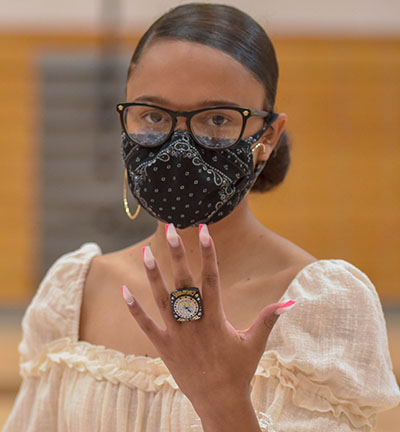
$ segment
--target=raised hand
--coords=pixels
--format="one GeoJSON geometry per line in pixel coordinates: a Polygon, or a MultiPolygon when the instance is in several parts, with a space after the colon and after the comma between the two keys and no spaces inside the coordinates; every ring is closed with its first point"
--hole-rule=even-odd
{"type": "MultiPolygon", "coordinates": [[[[200,225],[199,230],[200,246],[202,259],[201,266],[202,281],[200,289],[202,298],[203,312],[200,319],[186,322],[178,322],[174,317],[171,306],[170,291],[166,286],[150,247],[143,248],[143,258],[147,274],[155,301],[160,310],[165,325],[164,329],[160,328],[147,314],[125,286],[121,288],[132,315],[156,348],[183,393],[189,398],[199,415],[224,404],[231,407],[237,402],[250,401],[250,383],[265,348],[268,337],[284,306],[289,307],[295,303],[291,301],[284,305],[276,303],[266,306],[258,315],[248,330],[236,330],[226,318],[221,299],[220,282],[215,247],[206,225],[200,225]]],[[[175,284],[174,290],[193,286],[193,279],[188,266],[184,245],[172,224],[167,226],[167,239],[170,246],[175,284]]]]}

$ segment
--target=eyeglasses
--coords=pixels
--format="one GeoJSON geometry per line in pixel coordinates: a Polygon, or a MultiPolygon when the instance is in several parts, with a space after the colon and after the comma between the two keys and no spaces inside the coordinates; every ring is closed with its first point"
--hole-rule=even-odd
{"type": "Polygon", "coordinates": [[[279,115],[271,111],[253,110],[245,108],[224,106],[207,108],[191,111],[174,111],[154,105],[143,103],[130,102],[118,104],[116,108],[120,116],[122,128],[130,139],[141,146],[151,148],[160,146],[168,140],[174,131],[177,123],[177,117],[185,117],[187,128],[196,142],[203,147],[213,149],[223,149],[233,146],[242,138],[248,119],[252,117],[258,118],[252,125],[256,133],[263,128],[267,129],[265,123],[268,119],[268,128],[279,115]]]}

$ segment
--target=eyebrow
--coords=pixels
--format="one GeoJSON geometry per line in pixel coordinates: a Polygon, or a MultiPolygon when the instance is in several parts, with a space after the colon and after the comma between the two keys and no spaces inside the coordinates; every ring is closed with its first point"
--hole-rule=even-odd
{"type": "MultiPolygon", "coordinates": [[[[240,107],[241,105],[237,103],[230,100],[212,100],[209,99],[198,102],[196,106],[206,107],[219,106],[231,106],[240,107]]],[[[167,106],[172,106],[173,104],[168,100],[161,97],[148,95],[141,95],[132,102],[148,102],[162,105],[167,106]]]]}

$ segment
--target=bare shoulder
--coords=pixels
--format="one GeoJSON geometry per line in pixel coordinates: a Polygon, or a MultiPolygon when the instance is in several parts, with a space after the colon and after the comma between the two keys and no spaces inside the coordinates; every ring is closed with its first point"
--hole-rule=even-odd
{"type": "Polygon", "coordinates": [[[91,262],[83,288],[79,330],[80,340],[87,340],[93,343],[100,343],[103,341],[98,341],[96,335],[100,327],[104,328],[107,323],[118,315],[120,311],[124,313],[126,308],[121,300],[121,296],[119,292],[121,285],[125,284],[131,287],[136,285],[139,272],[143,271],[137,260],[139,244],[129,248],[114,252],[94,257],[91,262]]]}
{"type": "Polygon", "coordinates": [[[244,272],[245,277],[238,277],[238,271],[233,276],[238,278],[238,283],[234,284],[234,295],[224,295],[224,309],[229,320],[235,328],[245,329],[251,325],[259,312],[267,305],[279,302],[295,277],[303,268],[318,260],[317,258],[291,241],[269,230],[269,228],[261,231],[258,237],[251,242],[251,259],[247,262],[248,266],[244,272]]]}
{"type": "Polygon", "coordinates": [[[266,276],[275,286],[279,287],[278,291],[278,295],[283,293],[298,274],[302,270],[309,265],[319,260],[319,259],[298,245],[274,232],[270,231],[267,247],[269,251],[269,256],[272,263],[272,271],[266,276]]]}
{"type": "Polygon", "coordinates": [[[88,273],[83,291],[79,330],[79,339],[98,346],[103,346],[127,354],[143,355],[150,356],[154,358],[159,356],[157,351],[132,317],[120,292],[120,286],[126,284],[147,313],[159,324],[162,320],[160,314],[156,307],[151,295],[148,295],[151,291],[142,260],[141,249],[147,239],[126,249],[96,257],[92,262],[88,273]],[[120,330],[129,328],[129,332],[120,330]]]}
{"type": "Polygon", "coordinates": [[[97,293],[102,286],[118,283],[127,285],[130,281],[126,278],[131,278],[135,279],[135,275],[143,273],[143,266],[141,262],[141,250],[147,239],[146,239],[129,247],[109,253],[97,256],[91,262],[87,275],[84,289],[86,295],[90,296],[93,292],[97,293]]]}
{"type": "Polygon", "coordinates": [[[263,246],[265,252],[264,256],[268,256],[274,270],[272,273],[289,272],[287,273],[293,272],[313,262],[318,261],[318,259],[310,253],[295,243],[271,230],[267,229],[265,232],[265,236],[263,246]]]}

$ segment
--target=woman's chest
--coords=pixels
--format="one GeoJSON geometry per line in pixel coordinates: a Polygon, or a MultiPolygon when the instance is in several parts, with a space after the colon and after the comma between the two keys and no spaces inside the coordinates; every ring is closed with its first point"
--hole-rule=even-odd
{"type": "MultiPolygon", "coordinates": [[[[132,354],[156,358],[160,355],[129,311],[120,294],[117,281],[113,284],[108,281],[107,286],[98,287],[96,296],[87,297],[84,290],[80,322],[80,339],[95,345],[101,345],[128,354],[132,354]]],[[[292,274],[288,273],[269,277],[242,281],[238,284],[229,279],[221,280],[221,288],[223,309],[227,319],[237,330],[243,330],[251,326],[262,309],[272,303],[278,302],[285,292],[292,278],[292,274]]],[[[130,280],[129,287],[147,315],[163,329],[165,326],[152,294],[150,285],[139,280],[130,280]]],[[[204,314],[208,313],[204,309],[204,314]]]]}

